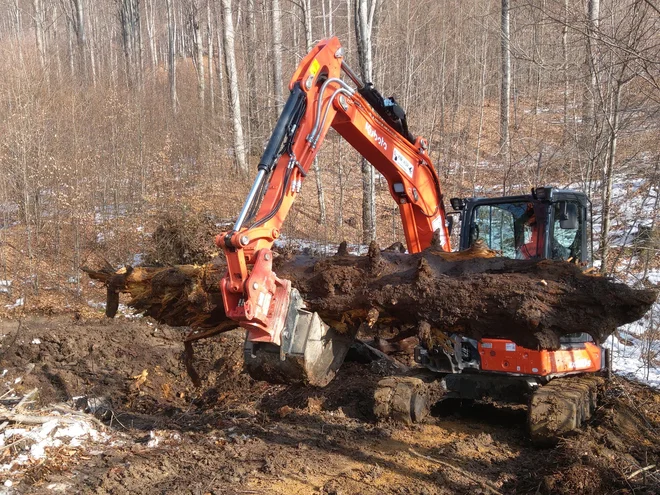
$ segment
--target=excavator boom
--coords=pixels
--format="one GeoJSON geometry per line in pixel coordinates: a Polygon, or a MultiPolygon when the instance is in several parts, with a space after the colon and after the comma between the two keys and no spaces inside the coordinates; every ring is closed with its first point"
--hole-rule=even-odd
{"type": "Polygon", "coordinates": [[[436,230],[443,249],[450,251],[449,238],[439,179],[427,152],[427,140],[413,137],[408,130],[404,112],[393,98],[383,98],[370,84],[362,82],[343,60],[344,51],[337,37],[322,41],[301,61],[289,84],[290,94],[258,166],[257,176],[232,230],[216,237],[216,244],[225,250],[229,270],[221,286],[226,314],[248,330],[248,341],[281,345],[291,326],[291,315],[301,309],[301,303],[292,303],[290,282],[278,278],[272,269],[272,244],[280,235],[282,226],[318,151],[331,126],[385,177],[392,195],[399,207],[408,251],[412,253],[421,251],[430,245],[436,230]],[[351,82],[342,80],[343,72],[351,82]]]}

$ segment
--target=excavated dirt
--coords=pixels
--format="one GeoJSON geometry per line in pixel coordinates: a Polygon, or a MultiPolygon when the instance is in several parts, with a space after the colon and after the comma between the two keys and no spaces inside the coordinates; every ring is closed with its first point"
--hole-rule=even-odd
{"type": "MultiPolygon", "coordinates": [[[[658,493],[660,485],[656,467],[634,473],[660,461],[660,393],[620,379],[611,382],[596,415],[586,427],[549,450],[533,447],[525,432],[525,407],[478,403],[469,406],[445,400],[423,424],[405,428],[376,422],[372,414],[374,386],[390,369],[382,362],[346,362],[331,385],[322,390],[293,386],[275,386],[253,380],[242,372],[242,334],[235,331],[195,344],[197,370],[204,381],[198,390],[191,385],[182,362],[184,330],[161,325],[150,319],[77,319],[73,316],[42,317],[30,316],[22,321],[0,321],[0,369],[1,394],[12,387],[19,394],[38,387],[37,407],[58,402],[73,403],[74,397],[100,398],[107,408],[96,412],[108,426],[112,440],[89,449],[84,444],[65,456],[48,450],[46,459],[10,473],[0,473],[0,480],[11,479],[14,486],[4,492],[39,494],[56,492],[105,494],[154,493],[199,494],[434,494],[516,493],[545,494],[658,493]]],[[[1,453],[0,466],[18,452],[8,449],[1,453]]]]}

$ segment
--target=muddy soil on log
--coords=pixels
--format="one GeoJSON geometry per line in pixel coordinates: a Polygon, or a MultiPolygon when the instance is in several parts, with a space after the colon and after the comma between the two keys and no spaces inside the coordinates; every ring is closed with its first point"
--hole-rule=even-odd
{"type": "MultiPolygon", "coordinates": [[[[418,494],[489,493],[487,485],[502,493],[657,493],[660,489],[655,468],[634,472],[660,461],[660,393],[619,378],[611,382],[595,418],[584,428],[552,449],[534,448],[525,434],[526,407],[479,403],[469,406],[445,400],[423,424],[405,428],[376,422],[372,414],[373,387],[389,370],[382,362],[346,362],[331,385],[322,390],[293,386],[276,386],[253,380],[242,372],[242,333],[235,331],[195,345],[195,363],[204,385],[195,390],[183,366],[183,330],[160,325],[149,319],[76,319],[72,316],[25,317],[18,332],[17,321],[0,321],[0,367],[7,370],[0,380],[3,391],[12,388],[20,394],[37,387],[40,392],[35,406],[74,401],[74,397],[100,398],[108,407],[97,413],[108,426],[111,441],[87,449],[84,444],[65,456],[50,451],[43,461],[1,476],[14,480],[10,493],[54,493],[53,486],[67,493],[124,494],[134,493],[219,494],[418,494]],[[455,467],[437,464],[435,458],[455,467]]],[[[0,465],[6,464],[17,451],[10,449],[0,452],[0,465]]]]}

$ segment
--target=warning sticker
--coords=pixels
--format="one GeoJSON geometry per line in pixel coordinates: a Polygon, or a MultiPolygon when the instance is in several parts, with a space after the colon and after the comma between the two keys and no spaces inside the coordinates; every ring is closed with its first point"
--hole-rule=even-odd
{"type": "Polygon", "coordinates": [[[316,75],[320,68],[320,63],[315,59],[313,59],[311,64],[310,67],[309,71],[311,75],[316,75]]]}
{"type": "Polygon", "coordinates": [[[516,344],[514,343],[506,343],[505,346],[505,350],[508,351],[516,351],[516,344]]]}
{"type": "Polygon", "coordinates": [[[398,167],[407,175],[412,179],[413,178],[414,168],[413,164],[397,149],[395,147],[393,150],[393,160],[398,167]]]}

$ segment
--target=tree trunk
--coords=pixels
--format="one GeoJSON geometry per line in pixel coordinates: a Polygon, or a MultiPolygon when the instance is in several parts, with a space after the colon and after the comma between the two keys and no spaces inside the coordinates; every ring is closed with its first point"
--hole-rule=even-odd
{"type": "Polygon", "coordinates": [[[170,98],[172,109],[176,113],[178,110],[178,101],[176,85],[176,20],[173,8],[173,0],[166,0],[168,31],[168,70],[169,80],[170,98]]]}
{"type": "Polygon", "coordinates": [[[597,83],[596,50],[598,33],[600,21],[600,0],[588,0],[588,12],[586,42],[586,57],[585,64],[587,69],[588,79],[588,84],[585,89],[583,105],[583,123],[586,129],[590,129],[596,123],[595,114],[595,100],[598,93],[597,83]]]}
{"type": "Polygon", "coordinates": [[[510,43],[510,19],[509,0],[502,0],[501,9],[501,76],[500,122],[500,148],[503,156],[508,159],[509,151],[509,117],[510,113],[511,83],[511,66],[510,43]]]}
{"type": "Polygon", "coordinates": [[[279,117],[283,106],[282,73],[282,27],[281,20],[282,14],[280,8],[280,4],[279,0],[271,0],[271,15],[273,43],[273,80],[275,105],[274,105],[276,117],[279,117]]]}
{"type": "MultiPolygon", "coordinates": [[[[326,214],[325,197],[323,187],[323,183],[320,169],[318,156],[316,156],[312,164],[312,168],[314,172],[317,191],[317,196],[319,207],[319,220],[321,224],[325,224],[326,220],[326,214]]],[[[313,48],[313,38],[311,10],[311,0],[304,0],[303,7],[304,8],[303,17],[305,34],[306,48],[308,52],[313,48]]]]}
{"type": "Polygon", "coordinates": [[[44,33],[45,15],[42,0],[33,0],[34,19],[35,27],[35,34],[37,49],[39,57],[39,61],[41,69],[44,70],[46,66],[44,33]]]}
{"type": "Polygon", "coordinates": [[[147,25],[147,35],[149,39],[150,57],[151,55],[152,67],[155,69],[158,65],[158,56],[156,44],[155,29],[155,20],[154,15],[153,0],[147,0],[145,8],[146,9],[147,25]]]}
{"type": "MultiPolygon", "coordinates": [[[[457,333],[472,338],[494,337],[508,339],[528,348],[555,349],[559,347],[559,336],[587,331],[598,342],[603,342],[618,326],[641,318],[657,298],[657,289],[636,290],[607,278],[587,275],[576,266],[565,262],[515,260],[490,257],[494,253],[481,247],[459,253],[446,253],[432,249],[413,255],[381,250],[372,242],[367,256],[358,257],[346,254],[345,243],[337,255],[321,259],[308,256],[278,256],[275,267],[278,276],[290,280],[302,295],[309,310],[317,312],[325,322],[340,332],[353,333],[365,320],[371,320],[370,331],[376,332],[379,326],[403,330],[417,327],[420,338],[437,343],[448,341],[448,334],[457,333]]],[[[225,261],[217,259],[208,265],[158,268],[128,268],[115,273],[84,269],[94,279],[103,281],[108,288],[108,315],[112,316],[118,306],[120,292],[128,292],[132,298],[127,304],[162,322],[176,326],[191,326],[196,329],[229,328],[219,288],[226,271],[225,261]]]]}
{"type": "Polygon", "coordinates": [[[231,0],[221,0],[223,16],[223,25],[224,49],[225,61],[229,82],[229,94],[230,110],[232,118],[234,147],[234,153],[239,171],[247,175],[248,171],[243,132],[239,92],[238,73],[235,57],[233,15],[231,0]]]}
{"type": "MultiPolygon", "coordinates": [[[[358,51],[358,55],[363,82],[373,82],[373,63],[371,38],[374,18],[378,0],[356,0],[355,7],[355,28],[358,51]]],[[[373,167],[363,157],[361,161],[362,185],[362,241],[366,244],[375,239],[377,234],[376,227],[375,182],[375,175],[373,167]]]]}
{"type": "Polygon", "coordinates": [[[202,31],[198,5],[194,1],[192,4],[191,20],[194,48],[194,58],[197,71],[197,80],[198,98],[203,108],[205,97],[205,73],[204,52],[202,38],[202,31]]]}
{"type": "Polygon", "coordinates": [[[210,102],[212,115],[215,115],[215,105],[214,82],[214,48],[213,27],[210,4],[212,0],[207,0],[207,17],[206,21],[207,27],[207,38],[208,60],[209,93],[210,102]]]}
{"type": "Polygon", "coordinates": [[[602,217],[600,241],[601,260],[600,273],[604,275],[607,274],[607,262],[609,251],[610,214],[611,210],[613,181],[614,177],[614,167],[616,162],[617,142],[619,127],[619,111],[622,83],[617,81],[613,92],[612,99],[613,100],[610,111],[610,134],[608,146],[608,150],[602,177],[603,190],[602,191],[602,217]]]}
{"type": "Polygon", "coordinates": [[[249,126],[251,130],[250,135],[250,151],[252,148],[252,141],[254,138],[254,130],[260,127],[259,118],[259,113],[257,110],[257,80],[256,76],[257,70],[255,54],[257,50],[257,40],[255,18],[255,9],[254,0],[247,0],[246,27],[248,46],[246,51],[248,95],[248,104],[247,106],[249,126]]]}

